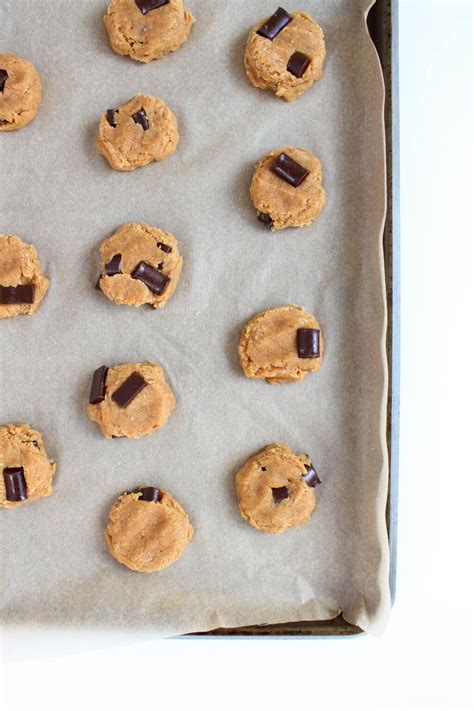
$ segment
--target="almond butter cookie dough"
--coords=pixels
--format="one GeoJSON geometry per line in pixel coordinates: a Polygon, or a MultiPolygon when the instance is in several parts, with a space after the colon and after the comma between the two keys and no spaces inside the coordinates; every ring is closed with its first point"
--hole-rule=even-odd
{"type": "Polygon", "coordinates": [[[0,234],[0,319],[14,317],[21,314],[30,314],[35,311],[49,288],[49,280],[43,275],[35,247],[22,241],[17,235],[0,234]]]}
{"type": "Polygon", "coordinates": [[[11,131],[21,128],[33,120],[41,103],[42,89],[40,76],[34,65],[28,60],[14,54],[0,53],[0,131],[11,131]]]}
{"type": "Polygon", "coordinates": [[[176,238],[170,233],[143,223],[129,223],[121,226],[112,236],[105,240],[100,247],[102,269],[97,286],[110,300],[118,304],[129,304],[137,307],[146,304],[154,308],[163,308],[175,290],[179,280],[183,261],[180,255],[176,238]]]}
{"type": "Polygon", "coordinates": [[[324,345],[319,322],[301,306],[291,304],[258,313],[245,326],[242,331],[238,348],[241,365],[245,374],[249,378],[265,379],[270,383],[294,382],[303,380],[307,373],[318,370],[321,365],[324,345]]]}
{"type": "Polygon", "coordinates": [[[138,95],[116,109],[109,109],[101,116],[99,124],[99,133],[96,143],[98,150],[107,160],[113,169],[121,171],[130,171],[154,161],[160,161],[175,152],[179,139],[176,116],[163,101],[150,95],[138,95]]]}
{"type": "Polygon", "coordinates": [[[291,227],[298,227],[310,224],[319,216],[325,204],[325,193],[322,183],[322,168],[319,159],[308,151],[300,148],[287,146],[268,153],[256,166],[251,183],[250,190],[251,199],[258,212],[257,218],[267,228],[275,230],[291,227]]]}
{"type": "Polygon", "coordinates": [[[140,572],[154,572],[167,567],[179,559],[193,535],[193,528],[185,511],[173,497],[167,492],[151,486],[141,488],[134,492],[127,492],[120,496],[111,509],[109,523],[104,534],[111,554],[117,560],[132,570],[140,572]]]}
{"type": "Polygon", "coordinates": [[[323,31],[310,15],[304,12],[287,13],[283,8],[279,8],[272,16],[254,26],[248,36],[244,59],[246,73],[251,83],[258,88],[272,91],[278,96],[290,101],[294,100],[310,88],[314,82],[322,77],[324,60],[326,52],[323,31]]]}
{"type": "Polygon", "coordinates": [[[180,47],[187,39],[194,20],[193,16],[184,6],[182,0],[112,0],[107,9],[107,13],[104,20],[111,45],[115,52],[121,55],[127,55],[136,60],[146,63],[158,59],[180,47]]]}
{"type": "Polygon", "coordinates": [[[89,418],[98,424],[106,438],[119,437],[139,438],[163,426],[175,408],[176,400],[171,388],[167,383],[161,366],[152,362],[146,361],[119,364],[111,368],[103,365],[94,372],[87,411],[89,418]]]}
{"type": "Polygon", "coordinates": [[[56,465],[47,455],[40,432],[33,429],[27,424],[10,424],[0,425],[0,467],[2,474],[0,481],[0,508],[16,508],[52,493],[52,479],[56,469],[56,465]]]}
{"type": "Polygon", "coordinates": [[[285,444],[271,444],[248,460],[236,476],[236,488],[240,513],[252,526],[264,532],[279,533],[290,527],[298,526],[308,521],[316,505],[315,486],[320,483],[320,479],[307,455],[297,455],[285,444]]]}

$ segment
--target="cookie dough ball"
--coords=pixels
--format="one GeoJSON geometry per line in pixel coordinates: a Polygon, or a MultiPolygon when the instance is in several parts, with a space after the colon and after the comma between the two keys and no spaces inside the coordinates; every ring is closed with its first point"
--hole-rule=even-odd
{"type": "Polygon", "coordinates": [[[190,12],[184,7],[182,0],[113,0],[108,7],[104,20],[111,45],[115,52],[121,55],[127,55],[136,60],[143,62],[159,59],[165,55],[179,48],[187,39],[194,19],[190,12]]]}
{"type": "Polygon", "coordinates": [[[102,366],[96,370],[93,377],[87,410],[89,418],[100,426],[102,432],[107,438],[120,437],[139,438],[163,426],[175,408],[176,400],[171,388],[166,382],[162,367],[155,363],[146,361],[120,364],[110,368],[102,366]]]}
{"type": "Polygon", "coordinates": [[[40,75],[33,64],[24,58],[9,53],[0,53],[0,131],[10,131],[22,128],[34,118],[41,103],[42,91],[40,75]]]}
{"type": "Polygon", "coordinates": [[[179,141],[179,136],[176,117],[166,104],[158,98],[147,95],[138,95],[116,109],[108,109],[101,117],[99,124],[99,133],[96,144],[99,151],[107,160],[112,168],[121,171],[130,171],[154,161],[160,161],[173,153],[179,141]]]}
{"type": "Polygon", "coordinates": [[[130,569],[140,572],[153,572],[163,569],[175,562],[183,553],[193,534],[193,528],[184,509],[179,505],[169,493],[154,487],[148,486],[131,493],[126,493],[119,497],[111,510],[109,523],[104,533],[111,555],[130,569]]]}
{"type": "Polygon", "coordinates": [[[22,241],[17,235],[0,234],[0,319],[13,317],[22,314],[31,314],[36,310],[47,291],[49,286],[49,280],[43,275],[35,247],[22,241]]]}
{"type": "Polygon", "coordinates": [[[97,287],[111,300],[118,304],[129,304],[137,307],[146,304],[156,308],[163,308],[175,290],[180,277],[183,261],[180,255],[176,238],[170,233],[143,223],[124,224],[110,237],[103,242],[100,248],[102,270],[97,287]]]}
{"type": "Polygon", "coordinates": [[[319,159],[307,150],[287,146],[269,153],[256,165],[250,188],[251,199],[258,212],[258,219],[268,228],[275,230],[291,227],[298,227],[310,224],[319,216],[325,204],[325,193],[322,183],[322,168],[319,159]]]}
{"type": "Polygon", "coordinates": [[[52,479],[56,469],[56,465],[47,455],[40,432],[33,429],[27,424],[6,424],[0,426],[0,469],[2,473],[0,480],[0,508],[15,508],[45,496],[50,496],[52,489],[52,479]]]}
{"type": "Polygon", "coordinates": [[[323,32],[320,27],[309,14],[302,12],[288,13],[280,7],[273,16],[261,21],[249,32],[244,59],[247,76],[252,84],[259,88],[272,91],[278,96],[290,101],[296,99],[322,77],[325,54],[325,45],[323,32]]]}
{"type": "Polygon", "coordinates": [[[252,526],[262,531],[273,533],[279,533],[290,527],[298,526],[308,521],[316,505],[315,487],[320,480],[307,455],[296,455],[288,446],[281,444],[271,444],[247,461],[236,477],[236,488],[240,513],[252,526]]]}
{"type": "Polygon", "coordinates": [[[258,313],[246,325],[242,331],[238,348],[241,365],[245,374],[249,378],[265,379],[270,383],[290,382],[303,380],[307,373],[318,370],[321,365],[324,345],[319,322],[301,306],[291,304],[258,313]]]}

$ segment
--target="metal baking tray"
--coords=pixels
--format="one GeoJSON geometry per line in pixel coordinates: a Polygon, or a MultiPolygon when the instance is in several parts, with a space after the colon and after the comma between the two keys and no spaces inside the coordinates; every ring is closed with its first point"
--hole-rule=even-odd
{"type": "MultiPolygon", "coordinates": [[[[368,29],[379,55],[385,83],[385,114],[387,189],[387,212],[383,238],[388,315],[387,341],[386,345],[389,371],[389,379],[386,432],[389,457],[389,488],[386,511],[386,519],[390,550],[390,586],[392,605],[395,597],[397,553],[399,410],[400,316],[400,260],[399,205],[399,136],[398,103],[398,0],[375,0],[367,19],[368,29]]],[[[341,614],[332,620],[291,622],[233,628],[221,628],[188,636],[325,636],[344,636],[361,634],[364,630],[347,622],[341,614]]]]}

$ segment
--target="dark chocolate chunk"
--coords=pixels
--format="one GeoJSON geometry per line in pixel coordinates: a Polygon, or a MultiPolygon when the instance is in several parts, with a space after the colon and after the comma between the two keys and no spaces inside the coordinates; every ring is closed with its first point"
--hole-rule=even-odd
{"type": "Polygon", "coordinates": [[[267,471],[267,467],[263,466],[261,468],[262,471],[267,471]]]}
{"type": "Polygon", "coordinates": [[[165,253],[167,254],[171,252],[172,251],[172,247],[161,242],[157,242],[157,246],[165,253]]]}
{"type": "Polygon", "coordinates": [[[34,304],[34,287],[30,284],[24,284],[26,285],[8,286],[0,286],[0,304],[34,304]]]}
{"type": "Polygon", "coordinates": [[[89,401],[90,404],[98,404],[102,402],[105,398],[106,379],[108,370],[108,366],[102,366],[94,371],[91,387],[89,401]]]}
{"type": "Polygon", "coordinates": [[[138,111],[132,115],[132,119],[133,119],[135,123],[140,124],[144,131],[145,131],[149,129],[149,122],[148,118],[144,109],[143,108],[138,111]]]}
{"type": "Polygon", "coordinates": [[[316,485],[322,483],[319,477],[312,464],[309,465],[305,465],[307,472],[303,477],[307,485],[314,488],[316,485]]]}
{"type": "Polygon", "coordinates": [[[272,493],[273,499],[275,504],[278,504],[285,499],[289,497],[289,495],[287,487],[283,486],[282,487],[274,488],[272,486],[272,493]]]}
{"type": "Polygon", "coordinates": [[[273,226],[273,220],[269,214],[267,213],[258,212],[257,219],[269,229],[273,226]]]}
{"type": "Polygon", "coordinates": [[[114,255],[110,261],[105,264],[105,271],[108,276],[118,275],[122,273],[120,266],[121,266],[121,259],[123,255],[119,254],[114,255]]]}
{"type": "Polygon", "coordinates": [[[102,292],[102,290],[100,284],[100,283],[101,278],[100,275],[96,283],[95,288],[97,290],[102,292]]]}
{"type": "Polygon", "coordinates": [[[305,178],[309,175],[309,171],[285,153],[281,153],[272,165],[271,170],[295,188],[299,186],[305,178]]]}
{"type": "Polygon", "coordinates": [[[164,292],[170,280],[170,278],[150,265],[143,261],[141,261],[132,273],[132,278],[141,280],[153,293],[160,295],[164,292]]]}
{"type": "Polygon", "coordinates": [[[257,34],[272,41],[281,31],[285,26],[291,22],[292,18],[283,8],[279,7],[275,13],[257,30],[257,34]]]}
{"type": "Polygon", "coordinates": [[[110,126],[114,128],[116,127],[115,118],[115,113],[119,110],[115,109],[108,109],[106,113],[106,118],[110,126]]]}
{"type": "Polygon", "coordinates": [[[114,401],[119,407],[123,408],[127,406],[139,393],[147,384],[145,380],[138,372],[134,372],[125,380],[111,396],[114,401]]]}
{"type": "Polygon", "coordinates": [[[28,497],[27,492],[27,486],[23,467],[3,468],[3,474],[7,500],[13,502],[25,501],[28,497]]]}
{"type": "Polygon", "coordinates": [[[159,8],[169,3],[169,0],[135,0],[135,3],[140,11],[144,15],[151,11],[159,8]]]}
{"type": "Polygon", "coordinates": [[[162,270],[164,265],[164,262],[162,261],[159,263],[158,263],[156,268],[159,270],[162,270]]]}
{"type": "Polygon", "coordinates": [[[0,92],[2,92],[3,94],[5,83],[9,76],[6,70],[2,69],[0,69],[0,92]]]}
{"type": "Polygon", "coordinates": [[[160,501],[162,497],[162,493],[159,488],[151,487],[143,487],[138,490],[138,493],[140,493],[139,500],[147,501],[151,502],[155,502],[155,503],[160,501]]]}
{"type": "Polygon", "coordinates": [[[320,354],[320,331],[317,329],[301,328],[297,330],[297,338],[298,358],[317,358],[320,354]]]}
{"type": "Polygon", "coordinates": [[[287,70],[297,78],[301,78],[306,70],[310,64],[311,60],[308,56],[301,52],[295,51],[291,56],[288,62],[287,66],[287,70]]]}
{"type": "Polygon", "coordinates": [[[40,449],[40,446],[37,440],[32,440],[31,442],[33,445],[34,446],[38,449],[40,449]]]}

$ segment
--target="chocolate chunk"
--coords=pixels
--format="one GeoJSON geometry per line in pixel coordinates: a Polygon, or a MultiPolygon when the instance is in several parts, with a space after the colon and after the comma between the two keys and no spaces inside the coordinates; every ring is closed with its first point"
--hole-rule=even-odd
{"type": "Polygon", "coordinates": [[[135,0],[135,3],[140,11],[144,15],[151,11],[159,8],[169,3],[169,0],[135,0]]]}
{"type": "Polygon", "coordinates": [[[23,501],[28,498],[26,481],[23,467],[13,467],[11,468],[3,468],[3,474],[7,501],[16,502],[23,501]]]}
{"type": "Polygon", "coordinates": [[[40,449],[40,446],[37,440],[32,440],[31,442],[33,445],[34,446],[38,449],[40,449]]]}
{"type": "Polygon", "coordinates": [[[316,329],[301,328],[297,330],[297,336],[298,358],[317,358],[320,354],[320,331],[316,329]]]}
{"type": "Polygon", "coordinates": [[[98,404],[102,402],[105,398],[106,379],[108,370],[108,366],[102,366],[94,371],[91,387],[89,401],[90,404],[98,404]]]}
{"type": "Polygon", "coordinates": [[[159,263],[158,263],[156,268],[159,270],[162,270],[164,265],[164,262],[162,261],[159,263]]]}
{"type": "Polygon", "coordinates": [[[305,178],[309,175],[309,171],[285,153],[281,153],[272,165],[271,170],[295,188],[299,186],[305,178]]]}
{"type": "Polygon", "coordinates": [[[283,8],[279,7],[275,13],[257,30],[257,34],[272,41],[281,31],[285,26],[291,22],[292,18],[283,8]]]}
{"type": "Polygon", "coordinates": [[[267,213],[258,212],[257,219],[262,223],[270,230],[273,225],[273,220],[269,214],[267,213]]]}
{"type": "Polygon", "coordinates": [[[141,261],[132,273],[132,278],[141,280],[153,293],[160,295],[164,292],[170,280],[170,278],[150,265],[143,261],[141,261]]]}
{"type": "Polygon", "coordinates": [[[0,286],[0,304],[34,304],[34,287],[30,284],[24,284],[26,285],[8,286],[0,286]]]}
{"type": "Polygon", "coordinates": [[[134,372],[125,380],[111,396],[114,401],[119,407],[123,408],[127,406],[139,393],[147,384],[143,377],[137,372],[134,372]]]}
{"type": "Polygon", "coordinates": [[[165,253],[167,254],[171,252],[172,251],[172,247],[161,242],[157,242],[157,246],[165,253]]]}
{"type": "Polygon", "coordinates": [[[101,277],[99,275],[99,277],[95,285],[95,289],[101,292],[102,292],[102,290],[100,284],[101,277]]]}
{"type": "Polygon", "coordinates": [[[316,485],[322,483],[319,477],[312,464],[309,465],[305,465],[307,472],[303,477],[307,485],[314,488],[316,485]]]}
{"type": "Polygon", "coordinates": [[[115,109],[108,109],[106,113],[106,118],[110,126],[114,128],[116,127],[115,118],[115,113],[119,110],[115,109]]]}
{"type": "Polygon", "coordinates": [[[0,92],[2,92],[3,94],[5,83],[9,76],[6,70],[2,69],[0,69],[0,92]]]}
{"type": "Polygon", "coordinates": [[[262,471],[267,471],[267,467],[263,466],[261,468],[262,471]]]}
{"type": "Polygon", "coordinates": [[[301,52],[295,51],[290,58],[287,65],[287,70],[296,77],[301,78],[306,70],[310,64],[311,60],[308,56],[301,52]]]}
{"type": "Polygon", "coordinates": [[[272,486],[272,493],[273,499],[275,504],[278,504],[285,499],[289,497],[289,495],[287,487],[283,486],[282,487],[274,488],[272,486]]]}
{"type": "Polygon", "coordinates": [[[147,501],[151,502],[155,502],[155,503],[160,501],[163,495],[159,488],[152,487],[143,487],[138,490],[138,493],[140,493],[139,500],[147,501]]]}
{"type": "Polygon", "coordinates": [[[133,118],[134,122],[142,126],[143,130],[145,131],[149,129],[149,122],[148,118],[144,109],[143,108],[138,111],[132,115],[132,120],[133,118]]]}
{"type": "Polygon", "coordinates": [[[122,254],[115,254],[110,261],[105,264],[105,271],[108,276],[111,276],[122,273],[121,268],[120,269],[122,254]]]}

